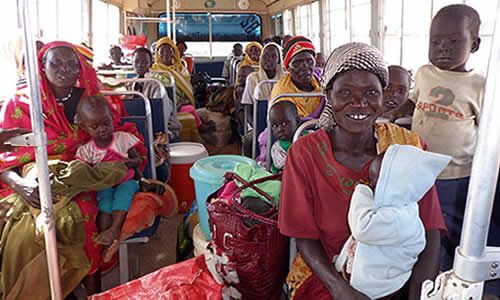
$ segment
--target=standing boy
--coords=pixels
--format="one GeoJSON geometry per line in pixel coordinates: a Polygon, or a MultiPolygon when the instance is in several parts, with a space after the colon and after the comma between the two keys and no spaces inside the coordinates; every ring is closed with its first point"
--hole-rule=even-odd
{"type": "MultiPolygon", "coordinates": [[[[475,53],[479,49],[480,41],[479,35],[480,17],[473,8],[466,5],[458,4],[447,6],[441,9],[432,20],[429,44],[429,54],[430,64],[422,66],[417,72],[415,79],[415,90],[411,98],[416,105],[411,128],[420,135],[428,145],[430,151],[449,155],[453,157],[449,165],[440,175],[436,183],[448,231],[447,236],[443,238],[441,249],[441,270],[448,270],[452,268],[455,248],[459,245],[473,157],[475,149],[484,89],[485,78],[466,68],[466,64],[471,53],[475,53]]],[[[486,291],[499,296],[498,281],[486,286],[486,291]]],[[[499,218],[493,216],[490,231],[490,243],[496,243],[492,238],[497,226],[495,220],[499,218]]]]}

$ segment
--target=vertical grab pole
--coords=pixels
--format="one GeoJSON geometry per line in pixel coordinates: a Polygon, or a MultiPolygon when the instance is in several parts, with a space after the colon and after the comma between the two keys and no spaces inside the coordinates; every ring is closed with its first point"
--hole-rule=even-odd
{"type": "Polygon", "coordinates": [[[167,36],[170,38],[172,38],[171,31],[171,24],[170,7],[170,0],[166,0],[166,15],[167,21],[166,19],[167,25],[167,36]]]}
{"type": "Polygon", "coordinates": [[[210,59],[213,59],[212,44],[212,32],[213,30],[212,25],[213,27],[212,20],[212,16],[210,12],[208,12],[209,22],[209,55],[210,59]]]}
{"type": "MultiPolygon", "coordinates": [[[[497,17],[490,56],[485,89],[483,107],[481,111],[481,118],[476,149],[473,161],[470,183],[469,187],[461,239],[459,251],[463,256],[470,257],[479,257],[483,256],[485,249],[495,193],[500,163],[500,137],[497,132],[500,132],[500,120],[498,116],[500,113],[500,104],[497,100],[500,95],[500,91],[498,87],[500,83],[500,77],[498,73],[500,69],[500,22],[497,17]]],[[[500,16],[500,1],[497,7],[497,15],[500,16]]]]}
{"type": "Polygon", "coordinates": [[[176,1],[180,1],[178,0],[173,0],[172,7],[172,34],[173,38],[172,39],[174,42],[175,43],[177,42],[176,37],[176,1]]]}
{"type": "Polygon", "coordinates": [[[35,136],[36,152],[36,165],[38,172],[39,188],[41,204],[41,213],[39,218],[42,218],[46,254],[47,258],[51,298],[55,300],[63,300],[61,288],[56,242],[56,237],[51,192],[49,178],[48,163],[47,165],[48,158],[46,149],[47,141],[44,129],[38,73],[36,52],[33,30],[30,20],[36,20],[33,11],[28,3],[32,3],[32,1],[24,0],[17,0],[18,15],[23,27],[24,51],[26,66],[27,79],[30,90],[31,105],[30,112],[33,132],[35,136]]]}

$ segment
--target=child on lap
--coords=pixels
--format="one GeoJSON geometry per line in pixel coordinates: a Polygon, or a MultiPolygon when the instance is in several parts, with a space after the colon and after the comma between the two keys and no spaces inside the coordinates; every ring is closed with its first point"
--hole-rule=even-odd
{"type": "Polygon", "coordinates": [[[120,131],[114,132],[112,115],[109,107],[105,99],[102,96],[86,97],[80,101],[77,108],[77,113],[78,123],[81,128],[88,133],[91,139],[88,143],[79,147],[76,154],[76,158],[93,165],[100,162],[124,162],[129,169],[121,183],[115,187],[103,190],[97,192],[97,197],[99,212],[97,223],[101,233],[96,237],[96,242],[106,245],[110,245],[119,237],[122,225],[125,219],[134,195],[139,189],[138,182],[134,179],[139,173],[138,168],[141,161],[141,157],[134,147],[141,141],[130,133],[120,131]]]}

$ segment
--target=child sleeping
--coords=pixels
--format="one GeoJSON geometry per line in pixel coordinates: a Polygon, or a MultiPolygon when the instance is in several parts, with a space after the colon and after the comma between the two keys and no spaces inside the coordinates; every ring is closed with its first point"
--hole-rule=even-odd
{"type": "Polygon", "coordinates": [[[376,157],[371,164],[369,170],[369,185],[357,184],[351,200],[348,218],[351,235],[338,256],[334,258],[336,269],[343,274],[346,279],[350,281],[351,286],[373,299],[381,298],[397,292],[406,282],[410,278],[413,267],[426,244],[424,227],[419,217],[418,202],[433,185],[438,175],[442,172],[449,162],[451,157],[444,155],[428,152],[412,146],[400,145],[391,145],[384,154],[376,157]]]}

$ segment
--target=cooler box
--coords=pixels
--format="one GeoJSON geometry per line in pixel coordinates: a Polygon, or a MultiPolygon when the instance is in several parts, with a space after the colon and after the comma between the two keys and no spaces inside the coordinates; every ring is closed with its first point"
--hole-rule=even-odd
{"type": "Polygon", "coordinates": [[[171,174],[169,183],[176,193],[178,201],[178,209],[179,213],[183,213],[189,210],[189,209],[196,198],[195,195],[194,183],[189,175],[189,171],[195,162],[203,158],[208,157],[208,153],[206,149],[202,144],[185,142],[181,142],[179,143],[173,143],[169,145],[171,168],[171,174]]]}
{"type": "Polygon", "coordinates": [[[208,220],[208,213],[206,205],[207,197],[218,189],[224,183],[224,175],[226,172],[233,171],[236,165],[241,163],[251,165],[256,165],[255,161],[247,157],[235,155],[217,155],[198,160],[192,167],[190,171],[190,175],[194,182],[196,194],[196,199],[198,207],[198,214],[201,230],[207,239],[210,240],[211,236],[208,220]]]}

